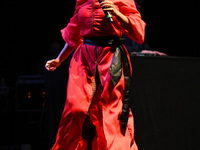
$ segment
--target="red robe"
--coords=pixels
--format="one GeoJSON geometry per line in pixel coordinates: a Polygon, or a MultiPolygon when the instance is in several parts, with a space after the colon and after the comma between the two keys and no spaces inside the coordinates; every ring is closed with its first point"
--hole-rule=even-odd
{"type": "Polygon", "coordinates": [[[134,32],[130,33],[122,27],[115,17],[113,16],[114,23],[110,23],[105,17],[105,15],[98,1],[99,0],[77,0],[74,15],[65,29],[61,30],[63,38],[70,47],[76,49],[70,64],[68,85],[67,92],[67,99],[61,119],[55,144],[51,150],[87,150],[88,144],[86,140],[81,136],[83,124],[89,109],[91,120],[96,129],[96,135],[93,140],[92,145],[92,150],[136,150],[138,149],[134,139],[134,125],[133,116],[130,109],[127,127],[125,135],[122,134],[120,128],[120,123],[119,118],[122,111],[124,88],[124,75],[122,70],[122,75],[118,83],[114,87],[108,70],[112,62],[113,55],[116,47],[110,46],[104,47],[98,46],[98,53],[96,50],[96,46],[92,45],[83,44],[83,37],[110,36],[116,36],[121,37],[122,32],[132,39],[139,43],[144,42],[144,32],[145,24],[136,8],[133,0],[113,0],[115,7],[129,19],[134,32]],[[93,99],[90,107],[92,96],[92,84],[94,80],[96,65],[98,68],[102,88],[97,88],[97,93],[93,99]]]}

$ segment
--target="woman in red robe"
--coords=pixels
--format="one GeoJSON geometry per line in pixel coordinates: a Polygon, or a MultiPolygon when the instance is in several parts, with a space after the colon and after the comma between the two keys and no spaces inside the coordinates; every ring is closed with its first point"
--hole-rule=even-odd
{"type": "Polygon", "coordinates": [[[132,114],[128,104],[128,87],[130,82],[131,68],[129,54],[119,39],[123,33],[138,43],[143,43],[144,37],[145,24],[136,8],[133,0],[103,0],[100,4],[98,0],[77,0],[74,15],[66,27],[62,31],[61,29],[62,36],[66,43],[64,47],[56,59],[54,59],[47,61],[46,66],[47,70],[53,71],[75,50],[73,57],[70,64],[66,103],[64,109],[61,119],[55,143],[52,150],[85,150],[89,149],[96,150],[136,150],[138,149],[134,139],[134,123],[132,114]],[[104,11],[110,11],[114,22],[110,22],[106,17],[104,11]]]}

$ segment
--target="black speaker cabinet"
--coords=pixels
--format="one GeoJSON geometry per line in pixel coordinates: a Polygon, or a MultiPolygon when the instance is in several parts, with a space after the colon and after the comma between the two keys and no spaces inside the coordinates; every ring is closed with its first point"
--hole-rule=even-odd
{"type": "Polygon", "coordinates": [[[41,75],[26,75],[22,76],[19,76],[19,78],[16,84],[16,110],[25,110],[34,111],[41,110],[43,106],[45,97],[45,96],[44,77],[41,75]]]}
{"type": "Polygon", "coordinates": [[[131,82],[131,88],[130,92],[131,100],[131,106],[133,111],[135,124],[135,138],[140,150],[194,150],[199,149],[200,133],[200,68],[200,58],[165,57],[147,57],[131,56],[131,59],[133,71],[133,76],[131,82]]]}

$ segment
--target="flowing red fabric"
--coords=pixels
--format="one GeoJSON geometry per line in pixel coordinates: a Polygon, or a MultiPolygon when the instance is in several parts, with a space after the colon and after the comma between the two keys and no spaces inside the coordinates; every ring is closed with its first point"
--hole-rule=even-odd
{"type": "Polygon", "coordinates": [[[144,32],[145,24],[141,18],[139,13],[136,8],[133,0],[112,0],[118,10],[120,10],[129,20],[134,32],[130,33],[126,30],[122,28],[120,24],[114,16],[113,18],[114,22],[112,24],[106,19],[103,11],[97,0],[77,0],[74,16],[71,19],[69,23],[61,32],[64,40],[74,49],[76,49],[70,64],[68,85],[67,92],[67,98],[57,135],[55,144],[51,150],[88,150],[88,144],[86,140],[82,138],[82,127],[89,108],[90,115],[90,119],[96,128],[96,135],[93,140],[92,145],[92,150],[136,150],[138,149],[134,139],[134,123],[133,116],[130,110],[127,128],[125,136],[121,133],[119,118],[122,110],[124,89],[124,77],[123,72],[120,80],[115,87],[113,84],[108,70],[112,62],[113,55],[115,50],[115,46],[105,47],[83,44],[83,37],[108,36],[117,36],[121,37],[122,32],[132,39],[139,43],[142,43],[144,39],[144,32]],[[98,88],[93,100],[92,99],[92,84],[95,78],[95,73],[96,67],[98,67],[101,84],[100,88],[98,88]],[[90,110],[89,107],[92,100],[90,110]]]}

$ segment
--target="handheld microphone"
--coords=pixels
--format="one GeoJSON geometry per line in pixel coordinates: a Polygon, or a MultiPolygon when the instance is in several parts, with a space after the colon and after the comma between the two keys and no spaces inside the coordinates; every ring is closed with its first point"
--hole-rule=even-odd
{"type": "MultiPolygon", "coordinates": [[[[112,16],[109,11],[105,10],[104,11],[104,12],[106,16],[106,17],[112,24],[113,20],[112,16]]],[[[99,0],[98,0],[100,4],[102,2],[103,1],[99,0]]]]}

